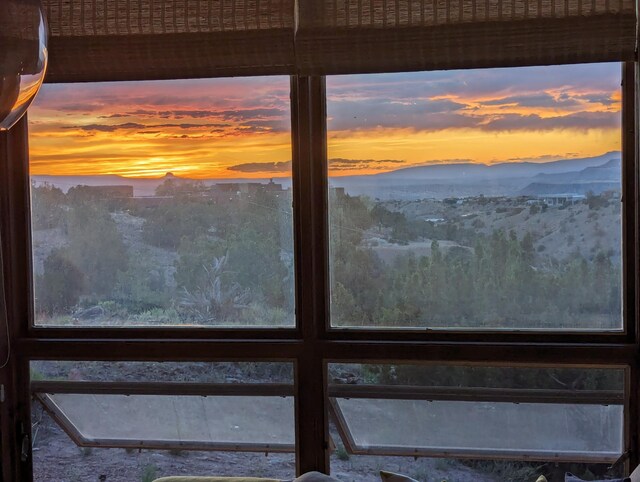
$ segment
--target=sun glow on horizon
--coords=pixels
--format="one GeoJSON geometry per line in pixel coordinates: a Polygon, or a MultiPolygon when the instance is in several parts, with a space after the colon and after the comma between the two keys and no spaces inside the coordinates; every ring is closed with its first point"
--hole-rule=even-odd
{"type": "MultiPolygon", "coordinates": [[[[591,157],[621,149],[621,106],[620,73],[618,64],[589,65],[334,77],[328,77],[328,147],[331,176],[374,174],[417,165],[466,162],[490,164],[522,161],[543,162],[559,159],[591,157]]],[[[30,113],[31,174],[36,175],[68,176],[115,175],[130,178],[160,178],[170,172],[179,177],[199,179],[262,178],[290,176],[292,154],[290,126],[289,79],[285,77],[115,83],[45,86],[30,113]]]]}

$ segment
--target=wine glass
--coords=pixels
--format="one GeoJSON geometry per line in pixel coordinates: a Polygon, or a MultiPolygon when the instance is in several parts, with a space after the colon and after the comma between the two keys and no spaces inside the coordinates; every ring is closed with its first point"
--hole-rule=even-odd
{"type": "Polygon", "coordinates": [[[0,131],[8,130],[22,117],[35,97],[44,79],[48,59],[47,42],[47,28],[40,0],[0,0],[0,131]]]}

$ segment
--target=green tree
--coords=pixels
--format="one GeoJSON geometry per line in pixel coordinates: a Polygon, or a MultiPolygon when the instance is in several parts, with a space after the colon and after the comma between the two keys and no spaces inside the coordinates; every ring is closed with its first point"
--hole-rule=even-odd
{"type": "Polygon", "coordinates": [[[126,270],[118,271],[112,298],[121,306],[126,308],[129,313],[139,313],[157,308],[167,308],[171,295],[167,286],[164,270],[158,267],[154,262],[148,251],[141,251],[130,257],[126,270]]]}
{"type": "Polygon", "coordinates": [[[177,249],[183,237],[193,238],[215,231],[220,235],[220,217],[214,205],[203,202],[186,199],[180,199],[173,202],[158,206],[147,217],[143,226],[143,239],[151,245],[167,249],[177,249]]]}
{"type": "Polygon", "coordinates": [[[36,300],[36,307],[49,315],[66,313],[77,304],[84,289],[84,275],[68,257],[68,250],[60,249],[54,249],[44,261],[44,270],[42,275],[37,277],[35,282],[36,300]]]}
{"type": "Polygon", "coordinates": [[[62,226],[65,219],[65,212],[66,196],[59,188],[46,184],[38,187],[33,183],[31,191],[32,195],[31,199],[32,207],[32,224],[34,230],[50,229],[62,226]]]}
{"type": "Polygon", "coordinates": [[[174,276],[177,286],[181,289],[192,291],[205,284],[208,276],[205,268],[213,264],[214,260],[225,255],[226,248],[222,240],[216,239],[206,235],[199,235],[193,239],[188,237],[184,237],[181,242],[178,249],[178,257],[175,263],[176,270],[174,276]]]}
{"type": "Polygon", "coordinates": [[[69,214],[68,229],[69,244],[65,251],[65,255],[84,275],[86,293],[101,298],[105,298],[111,294],[116,284],[118,273],[126,270],[128,265],[128,256],[126,246],[114,220],[106,209],[99,204],[83,203],[73,207],[69,214]]]}

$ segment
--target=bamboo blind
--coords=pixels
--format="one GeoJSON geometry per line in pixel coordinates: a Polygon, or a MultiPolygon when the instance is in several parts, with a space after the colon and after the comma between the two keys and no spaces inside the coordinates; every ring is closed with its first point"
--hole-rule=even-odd
{"type": "Polygon", "coordinates": [[[299,70],[308,74],[318,74],[511,66],[542,64],[628,60],[634,59],[636,36],[636,8],[634,0],[300,0],[300,24],[296,40],[299,70]]]}
{"type": "Polygon", "coordinates": [[[294,0],[43,0],[50,31],[50,68],[47,80],[55,82],[64,81],[117,80],[176,78],[240,75],[288,74],[294,71],[294,0]]]}
{"type": "Polygon", "coordinates": [[[120,80],[156,78],[281,74],[323,74],[527,65],[561,63],[632,60],[635,55],[636,33],[636,0],[43,0],[50,30],[50,70],[47,81],[120,80]]]}
{"type": "Polygon", "coordinates": [[[21,40],[36,41],[39,39],[40,13],[38,6],[38,2],[34,0],[21,3],[11,0],[5,0],[0,3],[0,37],[10,38],[13,40],[21,40]]]}
{"type": "Polygon", "coordinates": [[[13,0],[2,0],[0,4],[0,76],[9,73],[15,73],[16,67],[19,63],[20,74],[33,74],[39,72],[41,67],[39,59],[39,48],[40,44],[39,33],[42,18],[37,0],[31,0],[23,3],[19,3],[13,0]]]}

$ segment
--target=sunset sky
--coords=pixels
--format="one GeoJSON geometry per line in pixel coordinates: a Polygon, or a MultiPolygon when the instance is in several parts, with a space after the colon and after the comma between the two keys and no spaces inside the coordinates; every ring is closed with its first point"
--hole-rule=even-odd
{"type": "MultiPolygon", "coordinates": [[[[449,162],[474,162],[491,163],[518,160],[548,161],[556,159],[594,156],[620,149],[620,66],[616,64],[587,65],[332,77],[327,79],[330,174],[335,175],[371,174],[410,166],[449,162]]],[[[131,177],[160,177],[169,172],[189,178],[263,178],[289,175],[291,155],[289,81],[286,77],[251,78],[120,83],[45,85],[29,112],[32,175],[73,175],[114,174],[131,177]]]]}

